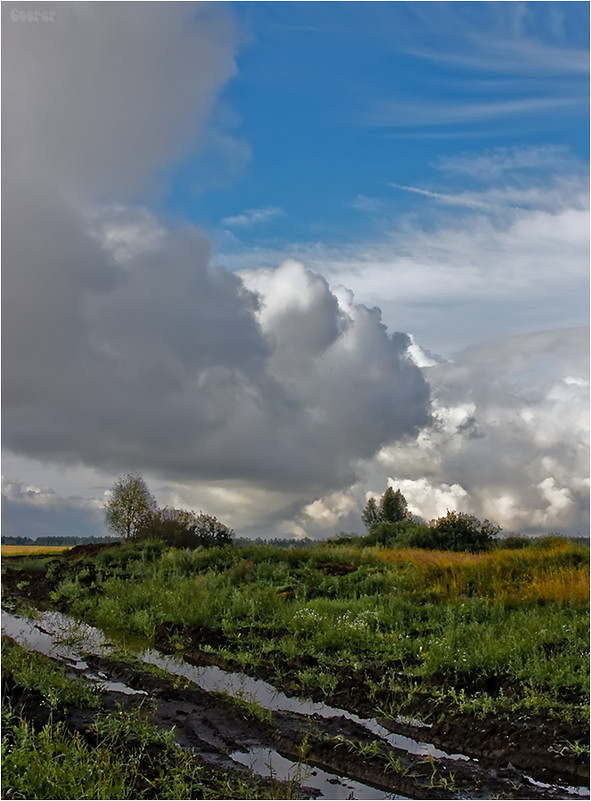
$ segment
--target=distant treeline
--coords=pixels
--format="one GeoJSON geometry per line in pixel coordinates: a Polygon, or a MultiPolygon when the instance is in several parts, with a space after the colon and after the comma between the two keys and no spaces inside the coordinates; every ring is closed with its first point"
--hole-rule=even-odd
{"type": "MultiPolygon", "coordinates": [[[[1,535],[1,545],[16,545],[73,546],[83,544],[99,544],[119,541],[119,538],[106,536],[102,537],[45,536],[34,539],[23,536],[7,536],[1,535]]],[[[252,539],[244,537],[239,537],[234,540],[235,545],[271,545],[284,548],[304,548],[318,541],[307,537],[299,539],[294,538],[252,539]]],[[[544,538],[535,536],[509,536],[498,538],[497,547],[508,547],[513,548],[526,547],[544,538]]],[[[342,532],[330,540],[340,544],[364,545],[366,538],[358,534],[342,532]]],[[[590,547],[590,537],[579,536],[545,535],[549,536],[558,536],[575,544],[590,547]]]]}
{"type": "Polygon", "coordinates": [[[73,546],[81,544],[88,544],[114,542],[117,538],[105,536],[106,537],[43,536],[34,539],[24,536],[1,536],[1,544],[6,545],[17,545],[21,546],[34,545],[38,546],[42,545],[47,546],[73,546]]]}
{"type": "Polygon", "coordinates": [[[234,544],[242,546],[255,544],[256,545],[270,545],[283,548],[304,548],[319,541],[307,537],[296,539],[295,537],[287,538],[280,538],[264,539],[259,537],[255,539],[244,537],[238,537],[234,539],[234,544]]]}

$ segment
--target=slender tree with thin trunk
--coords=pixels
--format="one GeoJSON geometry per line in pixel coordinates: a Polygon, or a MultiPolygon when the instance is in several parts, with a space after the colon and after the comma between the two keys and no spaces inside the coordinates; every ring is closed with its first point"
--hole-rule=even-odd
{"type": "Polygon", "coordinates": [[[139,530],[155,512],[157,508],[156,500],[149,490],[145,481],[139,473],[130,473],[116,480],[111,489],[109,498],[105,503],[105,521],[108,530],[125,539],[132,539],[136,537],[139,530]]]}

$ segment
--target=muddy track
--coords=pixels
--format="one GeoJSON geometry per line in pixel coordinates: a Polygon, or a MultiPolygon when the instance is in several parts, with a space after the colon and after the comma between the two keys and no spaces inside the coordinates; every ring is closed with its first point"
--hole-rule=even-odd
{"type": "MultiPolygon", "coordinates": [[[[537,781],[548,783],[563,782],[576,785],[589,785],[589,760],[583,755],[575,757],[565,752],[564,744],[575,740],[588,741],[588,728],[583,724],[568,724],[531,714],[521,714],[505,720],[494,717],[479,719],[469,715],[447,715],[446,721],[428,726],[411,725],[402,721],[380,719],[380,723],[391,731],[422,741],[428,741],[449,754],[459,752],[487,766],[489,770],[501,773],[515,768],[530,775],[537,781]]],[[[342,707],[363,717],[370,717],[375,714],[359,692],[359,683],[363,678],[354,676],[340,681],[341,690],[330,697],[329,702],[334,706],[342,707]]],[[[190,647],[184,654],[185,660],[194,665],[217,665],[226,670],[238,670],[237,666],[230,661],[216,658],[214,654],[190,647]]],[[[156,639],[158,646],[164,653],[173,653],[174,649],[170,646],[170,627],[159,626],[156,639]]],[[[276,673],[276,665],[261,663],[255,672],[257,678],[271,680],[276,673]]],[[[280,689],[289,695],[293,685],[286,665],[284,684],[280,689]]],[[[433,711],[427,704],[414,710],[417,716],[433,711]]],[[[319,702],[328,701],[325,695],[311,693],[312,699],[319,702]]],[[[195,633],[185,630],[184,637],[186,641],[195,633]]],[[[216,632],[212,632],[211,645],[217,644],[216,632]]],[[[198,636],[201,643],[205,632],[200,629],[198,636]]],[[[174,626],[174,634],[178,637],[179,633],[174,626]]]]}
{"type": "MultiPolygon", "coordinates": [[[[261,753],[280,755],[299,766],[313,784],[323,770],[332,775],[323,780],[335,786],[334,796],[325,791],[321,798],[347,798],[349,793],[338,795],[335,790],[347,790],[346,781],[356,781],[367,787],[351,789],[351,793],[370,792],[357,798],[449,798],[588,798],[589,762],[585,756],[574,757],[564,746],[567,742],[588,741],[588,728],[582,724],[570,724],[531,714],[522,714],[509,719],[484,718],[447,714],[445,720],[426,727],[407,719],[378,721],[384,733],[377,735],[350,718],[372,718],[375,713],[362,692],[364,675],[339,676],[339,691],[331,696],[312,695],[312,701],[328,703],[343,710],[345,714],[302,714],[275,708],[270,719],[253,713],[223,697],[176,678],[157,677],[138,665],[114,661],[110,656],[84,656],[89,667],[110,682],[118,681],[135,690],[146,692],[143,701],[156,724],[167,729],[174,727],[180,745],[192,749],[204,762],[225,770],[239,770],[239,761],[246,765],[262,759],[261,753]],[[421,743],[428,743],[448,755],[461,754],[466,759],[451,759],[445,755],[430,756],[394,745],[401,739],[386,739],[387,732],[421,743]],[[576,794],[567,789],[569,785],[580,789],[576,794]]],[[[184,629],[166,623],[157,628],[156,645],[161,653],[179,655],[174,645],[183,640],[185,666],[215,666],[240,673],[241,667],[201,649],[207,644],[215,648],[225,645],[223,632],[203,627],[184,629]]],[[[35,603],[41,609],[47,609],[51,585],[44,578],[21,571],[16,565],[5,575],[5,590],[35,603]]],[[[276,689],[292,697],[296,671],[311,666],[297,661],[281,664],[282,683],[276,689]]],[[[140,696],[129,696],[107,689],[103,695],[106,708],[143,702],[140,696]]],[[[68,710],[68,726],[85,729],[94,714],[87,710],[68,710]]],[[[270,662],[259,665],[252,676],[272,682],[279,666],[270,662]]],[[[419,705],[413,712],[417,717],[433,710],[419,705]]]]}
{"type": "MultiPolygon", "coordinates": [[[[243,709],[217,694],[206,692],[187,682],[155,676],[144,669],[104,657],[88,656],[86,660],[89,667],[109,683],[117,682],[147,695],[131,695],[105,690],[103,694],[103,710],[130,709],[141,703],[153,724],[167,730],[174,728],[177,740],[182,747],[191,749],[200,760],[219,770],[241,771],[235,757],[240,753],[245,754],[245,765],[249,764],[248,755],[262,749],[274,750],[301,767],[303,796],[313,795],[315,767],[334,775],[334,785],[345,786],[350,779],[385,792],[372,797],[383,798],[392,795],[419,799],[462,798],[490,798],[498,794],[516,799],[561,798],[555,793],[549,794],[531,783],[516,769],[508,768],[493,772],[477,763],[445,759],[433,760],[393,748],[382,741],[380,756],[364,756],[350,751],[347,742],[356,743],[358,749],[375,746],[376,740],[360,725],[343,717],[325,718],[318,715],[304,716],[287,712],[274,712],[268,723],[258,720],[243,709]],[[404,775],[393,775],[386,762],[388,753],[404,775]]],[[[34,693],[15,686],[8,679],[4,688],[16,708],[39,726],[47,721],[49,714],[34,693]]],[[[92,710],[71,708],[57,715],[72,730],[87,733],[96,713],[92,710]]]]}

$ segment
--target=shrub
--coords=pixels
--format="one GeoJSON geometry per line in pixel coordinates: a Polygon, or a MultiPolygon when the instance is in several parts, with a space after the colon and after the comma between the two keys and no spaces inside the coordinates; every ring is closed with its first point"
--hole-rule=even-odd
{"type": "Polygon", "coordinates": [[[212,547],[231,543],[234,532],[227,526],[219,521],[213,516],[201,513],[197,515],[191,511],[166,507],[156,511],[145,520],[138,534],[140,539],[158,539],[173,547],[182,548],[212,547]]]}
{"type": "Polygon", "coordinates": [[[500,528],[486,520],[482,522],[472,515],[452,511],[448,511],[446,516],[438,519],[430,525],[434,536],[434,542],[432,546],[424,545],[420,547],[432,547],[443,550],[462,551],[468,551],[472,552],[490,550],[493,544],[495,536],[499,533],[500,528]]]}
{"type": "Polygon", "coordinates": [[[423,548],[437,548],[432,531],[428,525],[407,518],[397,522],[383,521],[377,522],[372,525],[364,543],[369,546],[380,545],[392,548],[404,548],[408,547],[423,548]]]}
{"type": "Polygon", "coordinates": [[[497,544],[499,548],[511,550],[518,550],[526,548],[530,546],[532,542],[529,538],[518,535],[512,535],[499,540],[498,540],[497,544]]]}

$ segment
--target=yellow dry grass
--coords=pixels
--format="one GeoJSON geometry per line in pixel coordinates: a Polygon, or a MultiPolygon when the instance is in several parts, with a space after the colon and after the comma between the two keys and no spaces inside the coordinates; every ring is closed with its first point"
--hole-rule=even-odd
{"type": "Polygon", "coordinates": [[[72,546],[51,546],[43,545],[35,546],[13,545],[1,545],[1,556],[39,555],[55,553],[59,553],[71,549],[72,546]]]}
{"type": "Polygon", "coordinates": [[[382,551],[380,555],[386,562],[411,564],[415,568],[412,581],[418,588],[430,590],[434,596],[442,600],[457,600],[468,597],[482,597],[498,603],[564,603],[578,605],[589,605],[590,576],[588,563],[574,563],[570,558],[576,547],[568,543],[553,545],[545,549],[503,550],[477,554],[411,549],[382,551]]]}

